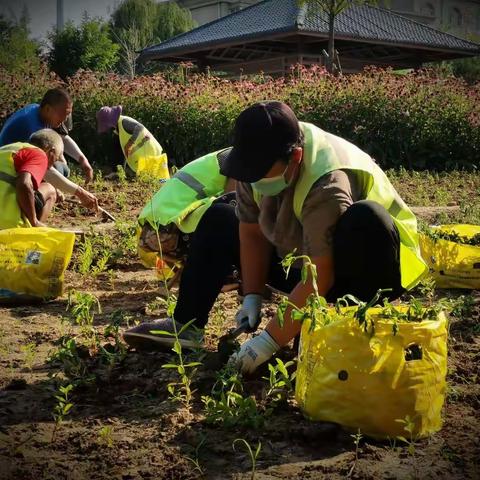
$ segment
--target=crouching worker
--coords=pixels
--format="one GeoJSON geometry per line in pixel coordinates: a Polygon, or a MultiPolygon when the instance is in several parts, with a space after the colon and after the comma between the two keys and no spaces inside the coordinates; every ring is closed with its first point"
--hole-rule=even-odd
{"type": "Polygon", "coordinates": [[[97,129],[98,133],[104,133],[112,129],[118,135],[125,161],[123,167],[128,173],[141,174],[146,174],[162,180],[169,178],[168,164],[167,157],[159,143],[146,127],[136,120],[130,117],[122,115],[122,106],[118,106],[110,107],[104,106],[97,113],[97,129]]]}
{"type": "MultiPolygon", "coordinates": [[[[166,278],[180,259],[184,265],[180,280],[177,303],[173,316],[177,323],[177,329],[194,318],[196,327],[201,330],[207,322],[209,313],[219,293],[239,263],[238,223],[235,212],[235,183],[220,173],[220,165],[230,149],[206,155],[186,165],[167,181],[147,204],[139,216],[139,223],[142,229],[139,241],[139,254],[144,257],[148,252],[161,252],[158,256],[164,263],[161,269],[166,278]]],[[[172,337],[151,333],[160,330],[173,332],[173,319],[168,318],[142,324],[125,332],[124,337],[128,345],[141,349],[174,346],[172,337]]],[[[191,329],[182,333],[180,340],[183,346],[191,347],[196,344],[191,329]]]]}
{"type": "MultiPolygon", "coordinates": [[[[244,300],[236,321],[248,318],[251,329],[256,329],[259,324],[263,293],[266,282],[270,283],[282,257],[296,249],[297,255],[308,255],[316,267],[318,292],[330,302],[349,293],[364,301],[370,301],[379,289],[392,289],[387,298],[392,300],[417,284],[427,269],[419,250],[416,218],[395,190],[384,173],[368,155],[352,144],[311,124],[298,121],[293,111],[281,102],[257,103],[241,113],[235,124],[233,148],[222,164],[221,173],[237,181],[237,193],[242,281],[244,300]]],[[[301,323],[292,320],[290,308],[286,311],[283,328],[275,317],[261,333],[245,342],[231,360],[244,372],[252,372],[300,332],[301,323]]],[[[314,291],[311,279],[301,282],[301,268],[292,268],[289,275],[278,288],[288,294],[289,301],[300,308],[304,307],[307,299],[314,291]]]]}
{"type": "MultiPolygon", "coordinates": [[[[38,130],[49,128],[56,130],[62,137],[65,153],[77,160],[85,175],[86,183],[90,182],[93,178],[93,170],[88,160],[75,142],[69,135],[69,130],[71,130],[73,102],[68,92],[61,88],[53,88],[46,92],[40,104],[30,104],[11,115],[6,121],[0,133],[0,147],[17,142],[27,142],[30,136],[38,130]]],[[[52,166],[67,178],[70,173],[70,169],[62,153],[52,166]]]]}
{"type": "Polygon", "coordinates": [[[2,213],[0,217],[0,229],[23,227],[34,227],[45,226],[44,223],[56,201],[56,187],[77,196],[85,206],[96,209],[98,205],[96,198],[87,191],[71,182],[56,171],[52,174],[50,168],[63,154],[63,141],[60,135],[51,129],[41,129],[31,135],[28,143],[14,143],[0,148],[0,205],[2,205],[2,213]],[[47,176],[53,180],[54,185],[46,181],[47,176]]]}

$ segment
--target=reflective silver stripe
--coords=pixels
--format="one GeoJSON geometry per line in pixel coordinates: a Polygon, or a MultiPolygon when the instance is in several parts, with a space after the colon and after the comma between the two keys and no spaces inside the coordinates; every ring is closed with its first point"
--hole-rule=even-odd
{"type": "Polygon", "coordinates": [[[171,178],[175,178],[179,180],[189,187],[197,193],[197,199],[202,199],[207,197],[205,190],[205,186],[191,175],[184,171],[180,170],[171,178]]]}
{"type": "Polygon", "coordinates": [[[3,172],[0,172],[0,181],[3,181],[10,184],[10,185],[15,186],[16,181],[16,177],[15,177],[3,172]]]}
{"type": "Polygon", "coordinates": [[[388,209],[389,214],[393,217],[395,217],[402,211],[402,207],[397,199],[394,199],[388,209]]]}

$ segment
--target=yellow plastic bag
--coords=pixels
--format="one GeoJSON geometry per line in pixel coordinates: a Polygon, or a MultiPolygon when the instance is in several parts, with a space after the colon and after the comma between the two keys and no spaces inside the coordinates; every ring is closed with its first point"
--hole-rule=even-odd
{"type": "MultiPolygon", "coordinates": [[[[437,287],[442,288],[455,288],[480,289],[480,246],[475,246],[462,244],[439,238],[435,239],[429,236],[422,234],[420,237],[420,246],[423,257],[429,267],[431,275],[435,281],[437,287]]],[[[469,238],[480,233],[480,226],[470,225],[443,225],[445,226],[431,227],[434,232],[437,230],[448,233],[454,233],[469,238]]]]}
{"type": "Polygon", "coordinates": [[[379,438],[408,436],[401,422],[409,416],[415,424],[415,438],[429,435],[439,430],[442,424],[441,415],[446,386],[447,354],[447,323],[445,315],[441,313],[436,320],[425,320],[421,322],[398,322],[398,331],[394,336],[392,320],[379,317],[379,308],[368,309],[368,318],[375,321],[375,334],[366,333],[349,308],[338,314],[332,309],[333,322],[323,326],[319,325],[310,333],[310,322],[306,321],[302,327],[296,385],[296,399],[306,416],[312,419],[337,423],[354,431],[360,430],[363,434],[379,438]]]}
{"type": "Polygon", "coordinates": [[[52,299],[62,294],[63,287],[64,273],[71,258],[75,237],[74,233],[64,232],[45,227],[40,228],[19,228],[0,230],[0,303],[13,303],[21,301],[44,300],[52,299]]]}
{"type": "Polygon", "coordinates": [[[170,177],[168,167],[168,161],[167,156],[164,152],[163,154],[154,156],[140,156],[138,159],[137,169],[136,174],[140,177],[145,175],[164,180],[168,179],[170,177]]]}

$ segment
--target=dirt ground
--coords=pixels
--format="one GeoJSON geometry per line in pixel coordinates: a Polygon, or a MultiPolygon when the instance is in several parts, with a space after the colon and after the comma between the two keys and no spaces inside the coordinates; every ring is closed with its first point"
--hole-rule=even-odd
{"type": "MultiPolygon", "coordinates": [[[[358,479],[394,479],[425,478],[480,479],[480,385],[480,305],[476,305],[476,295],[467,293],[468,305],[461,315],[451,319],[449,340],[448,391],[444,412],[444,425],[441,431],[428,439],[417,441],[410,453],[404,445],[363,439],[357,451],[351,434],[332,424],[310,422],[303,418],[292,397],[266,418],[264,425],[257,429],[248,426],[229,428],[207,424],[201,396],[210,394],[217,373],[201,365],[193,379],[194,397],[190,409],[170,399],[166,385],[176,377],[172,371],[161,366],[171,360],[170,353],[139,353],[132,350],[110,362],[102,362],[98,352],[84,346],[80,353],[87,368],[88,381],[76,387],[69,395],[73,406],[56,430],[53,415],[59,386],[70,381],[56,363],[46,361],[58,348],[62,338],[82,335],[80,326],[72,324],[67,307],[67,293],[48,304],[0,308],[0,479],[79,479],[252,479],[251,461],[243,444],[232,445],[235,439],[243,438],[254,448],[261,442],[255,479],[334,479],[348,477],[358,479]]],[[[114,236],[113,245],[121,250],[109,262],[109,271],[83,274],[79,272],[79,241],[65,279],[66,290],[93,293],[98,299],[103,310],[95,315],[94,324],[99,334],[113,321],[123,330],[130,325],[166,315],[159,298],[164,293],[153,271],[146,270],[138,261],[132,249],[132,221],[155,186],[101,181],[94,186],[103,204],[125,224],[115,231],[72,204],[64,204],[55,211],[53,225],[81,227],[87,231],[92,225],[114,236]]],[[[238,303],[236,292],[221,295],[214,309],[207,333],[207,349],[214,350],[218,337],[230,326],[238,303]]],[[[265,408],[266,368],[244,381],[245,391],[256,398],[260,411],[265,408]]],[[[105,347],[114,341],[103,336],[100,342],[105,347]]],[[[267,318],[274,313],[271,303],[265,310],[267,318]]],[[[285,359],[293,357],[293,351],[281,352],[285,359]]],[[[442,295],[460,295],[442,291],[442,295]]]]}

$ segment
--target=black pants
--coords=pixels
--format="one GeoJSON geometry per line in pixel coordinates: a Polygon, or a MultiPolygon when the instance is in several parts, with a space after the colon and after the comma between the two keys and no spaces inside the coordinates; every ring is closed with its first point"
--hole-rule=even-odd
{"type": "MultiPolygon", "coordinates": [[[[393,289],[386,297],[393,300],[402,294],[399,259],[400,245],[399,233],[387,211],[380,204],[365,200],[352,204],[338,221],[333,237],[335,280],[334,286],[328,293],[326,297],[329,303],[344,295],[351,294],[364,301],[369,301],[381,287],[393,289]]],[[[195,318],[196,328],[203,328],[207,322],[209,313],[227,277],[235,266],[239,266],[239,244],[238,221],[235,214],[235,207],[229,204],[217,203],[212,205],[202,218],[193,237],[180,283],[177,305],[174,314],[175,320],[185,323],[195,318]]],[[[300,270],[292,268],[287,279],[280,263],[281,259],[274,255],[271,262],[268,283],[276,289],[289,293],[300,280],[300,270]]]]}

